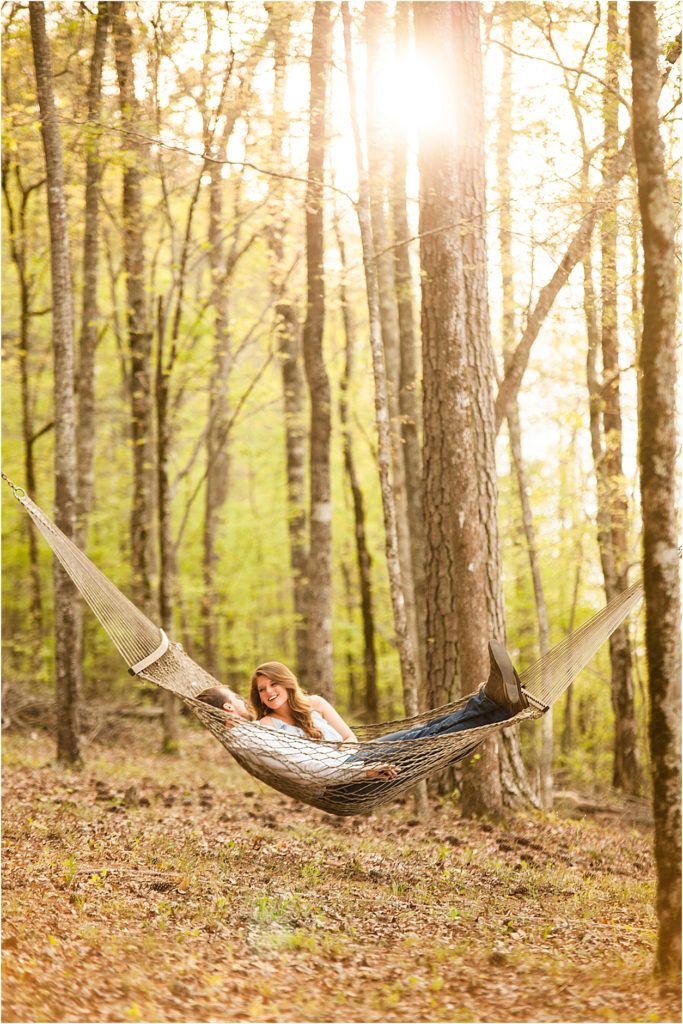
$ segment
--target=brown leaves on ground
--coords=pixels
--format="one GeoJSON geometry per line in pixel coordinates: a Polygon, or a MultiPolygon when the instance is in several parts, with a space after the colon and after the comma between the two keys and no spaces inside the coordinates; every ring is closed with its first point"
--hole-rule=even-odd
{"type": "Polygon", "coordinates": [[[373,818],[335,819],[267,790],[247,777],[206,734],[188,729],[181,757],[150,754],[158,737],[151,725],[123,749],[90,748],[84,772],[61,771],[52,764],[52,745],[42,736],[14,735],[5,740],[4,802],[4,1021],[668,1021],[680,1019],[679,993],[652,977],[656,932],[651,834],[614,820],[515,817],[504,826],[464,822],[451,801],[435,808],[428,822],[415,823],[409,804],[384,808],[373,818]]]}

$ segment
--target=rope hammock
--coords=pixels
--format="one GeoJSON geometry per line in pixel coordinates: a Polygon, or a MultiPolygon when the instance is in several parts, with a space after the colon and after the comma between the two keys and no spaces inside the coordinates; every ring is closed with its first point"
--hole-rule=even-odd
{"type": "Polygon", "coordinates": [[[404,720],[354,728],[360,742],[340,744],[309,739],[242,721],[227,728],[225,713],[195,698],[200,692],[219,683],[120,592],[92,562],[20,488],[3,476],[126,662],[131,673],[175,693],[248,773],[283,793],[338,816],[366,812],[408,790],[425,777],[462,759],[493,733],[527,719],[540,717],[555,702],[642,598],[642,582],[635,583],[519,675],[530,705],[507,720],[454,733],[417,739],[381,738],[398,730],[423,724],[463,707],[468,697],[404,720]],[[372,764],[395,764],[401,771],[394,779],[367,778],[372,764]]]}

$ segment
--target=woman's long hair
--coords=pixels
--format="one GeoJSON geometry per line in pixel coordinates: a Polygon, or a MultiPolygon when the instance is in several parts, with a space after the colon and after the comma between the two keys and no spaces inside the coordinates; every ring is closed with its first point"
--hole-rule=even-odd
{"type": "Polygon", "coordinates": [[[309,738],[318,740],[324,738],[321,730],[315,727],[312,720],[312,714],[309,700],[302,690],[294,673],[283,664],[275,661],[265,663],[257,667],[251,679],[250,701],[257,718],[261,719],[272,713],[270,708],[263,704],[258,689],[258,676],[264,676],[276,684],[283,686],[288,692],[288,702],[295,724],[302,729],[309,738]]]}

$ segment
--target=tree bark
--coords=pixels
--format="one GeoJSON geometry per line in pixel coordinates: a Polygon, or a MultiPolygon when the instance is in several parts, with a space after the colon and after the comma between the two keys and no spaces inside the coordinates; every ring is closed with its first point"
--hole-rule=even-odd
{"type": "MultiPolygon", "coordinates": [[[[394,276],[398,310],[400,355],[399,404],[404,461],[414,599],[416,614],[417,652],[423,701],[426,670],[425,571],[424,566],[425,545],[422,494],[422,454],[419,427],[421,417],[420,386],[420,353],[414,314],[413,283],[409,251],[405,241],[411,235],[407,212],[406,178],[407,170],[407,139],[405,131],[396,127],[394,133],[391,191],[391,205],[394,251],[394,276]]],[[[395,11],[395,34],[397,63],[400,68],[407,62],[410,44],[410,3],[397,3],[395,11]]]]}
{"type": "Polygon", "coordinates": [[[651,705],[650,729],[655,825],[655,854],[657,869],[657,909],[659,921],[657,965],[662,974],[681,977],[681,809],[680,730],[681,636],[680,565],[678,551],[680,520],[676,482],[677,416],[676,316],[678,277],[674,236],[675,218],[666,175],[663,144],[660,136],[657,103],[659,89],[657,24],[654,3],[644,2],[629,4],[632,71],[634,144],[643,235],[644,266],[643,283],[643,330],[639,361],[640,381],[639,408],[641,493],[643,513],[643,571],[646,613],[646,640],[651,705]]]}
{"type": "MultiPolygon", "coordinates": [[[[31,194],[44,183],[44,177],[26,186],[22,180],[21,162],[17,154],[11,160],[7,144],[2,151],[2,185],[7,213],[7,236],[12,261],[17,271],[20,298],[19,319],[19,342],[17,352],[20,382],[21,429],[23,446],[25,487],[30,496],[37,497],[34,451],[34,430],[31,388],[30,360],[32,338],[30,326],[34,283],[34,274],[29,270],[28,251],[27,213],[31,194]],[[20,199],[16,210],[13,202],[10,175],[12,175],[20,192],[20,199]]],[[[27,534],[30,586],[30,608],[32,621],[38,637],[43,634],[43,600],[36,531],[28,520],[21,523],[27,534]]],[[[35,643],[30,650],[33,671],[39,675],[41,667],[41,645],[35,643]]]]}
{"type": "MultiPolygon", "coordinates": [[[[395,273],[395,254],[391,251],[388,212],[389,168],[392,157],[380,84],[386,76],[388,61],[388,24],[384,0],[370,0],[364,4],[365,35],[367,50],[367,102],[366,106],[367,168],[371,223],[379,290],[381,331],[385,357],[392,449],[392,473],[402,582],[413,649],[417,651],[419,640],[413,580],[412,556],[400,407],[400,340],[395,273]]],[[[416,658],[418,688],[420,692],[420,659],[416,658]]]]}
{"type": "Polygon", "coordinates": [[[397,536],[396,513],[391,476],[391,438],[384,354],[381,333],[379,287],[374,254],[367,175],[364,167],[358,119],[351,33],[351,19],[348,2],[343,2],[341,6],[344,29],[344,38],[352,124],[359,183],[359,198],[356,206],[362,245],[368,307],[369,329],[375,389],[375,411],[378,441],[378,464],[384,524],[386,557],[391,601],[401,670],[405,713],[409,717],[418,713],[419,707],[415,664],[403,593],[397,536]]]}
{"type": "Polygon", "coordinates": [[[82,318],[79,344],[77,449],[78,453],[77,522],[76,543],[84,550],[87,544],[88,517],[92,507],[94,494],[94,451],[96,431],[95,400],[95,356],[99,327],[99,311],[97,294],[99,277],[99,218],[101,165],[99,127],[102,104],[102,73],[112,4],[101,1],[98,5],[87,95],[88,117],[84,217],[82,318]]]}
{"type": "MultiPolygon", "coordinates": [[[[295,642],[297,674],[302,686],[307,687],[309,666],[307,601],[308,595],[308,553],[306,531],[306,472],[305,383],[302,361],[301,328],[295,304],[285,292],[285,253],[284,242],[286,217],[285,200],[282,181],[275,180],[271,187],[268,241],[271,259],[271,287],[276,306],[276,325],[283,391],[287,483],[287,519],[295,626],[295,642]]],[[[283,166],[283,138],[286,124],[285,95],[288,43],[290,38],[292,9],[286,4],[271,4],[268,9],[274,45],[274,74],[272,150],[273,167],[283,166]]]]}
{"type": "MultiPolygon", "coordinates": [[[[604,462],[597,470],[603,475],[609,522],[609,532],[605,540],[611,548],[612,579],[605,579],[607,601],[627,589],[627,554],[629,514],[623,479],[617,292],[617,215],[618,193],[614,185],[600,217],[601,266],[601,342],[603,366],[602,415],[604,434],[604,462]]],[[[627,625],[623,625],[612,634],[609,641],[612,683],[612,700],[615,718],[613,785],[631,794],[638,794],[641,786],[641,773],[637,748],[631,648],[627,625]]],[[[609,181],[611,165],[618,155],[619,102],[617,97],[622,50],[616,0],[607,2],[607,55],[603,93],[604,145],[603,180],[609,181]]]]}
{"type": "Polygon", "coordinates": [[[308,629],[308,684],[325,697],[331,698],[333,690],[331,581],[332,519],[330,464],[331,404],[329,383],[323,355],[323,334],[325,318],[324,244],[323,202],[324,162],[326,143],[327,88],[331,61],[332,27],[332,5],[328,2],[316,2],[314,6],[312,46],[310,60],[310,118],[306,207],[307,307],[303,333],[303,349],[306,378],[310,395],[310,505],[309,526],[310,534],[308,571],[309,589],[307,605],[308,629]]]}
{"type": "MultiPolygon", "coordinates": [[[[487,637],[503,635],[497,526],[493,399],[493,356],[490,343],[486,276],[485,191],[483,136],[484,121],[478,3],[421,3],[413,5],[418,52],[431,61],[441,86],[441,131],[433,134],[423,123],[419,143],[423,358],[424,362],[424,454],[427,592],[428,673],[433,704],[450,698],[457,657],[461,691],[467,692],[488,675],[487,637]]],[[[496,741],[488,741],[479,750],[463,775],[463,814],[497,814],[503,806],[496,741]]]]}
{"type": "MultiPolygon", "coordinates": [[[[498,115],[497,165],[499,210],[499,237],[502,277],[502,331],[504,360],[506,364],[514,346],[515,330],[515,309],[512,240],[510,153],[513,135],[512,84],[512,33],[513,23],[509,10],[503,8],[505,44],[498,115]]],[[[536,541],[532,510],[529,498],[522,447],[522,435],[517,397],[508,406],[507,417],[512,463],[517,481],[524,533],[532,581],[538,630],[539,653],[542,657],[549,650],[549,624],[536,541]]],[[[551,809],[553,801],[552,766],[553,746],[553,716],[550,712],[542,718],[540,725],[541,746],[539,761],[539,787],[541,807],[551,809]]]]}
{"type": "MultiPolygon", "coordinates": [[[[75,416],[73,303],[62,143],[55,104],[52,62],[45,20],[45,9],[43,3],[33,2],[29,4],[30,27],[46,170],[51,267],[55,445],[55,522],[68,538],[74,538],[76,522],[76,420],[75,416]]],[[[57,718],[57,761],[66,765],[81,764],[79,710],[80,688],[79,640],[81,625],[81,604],[74,586],[58,561],[54,558],[55,642],[55,663],[57,718]]]]}
{"type": "Polygon", "coordinates": [[[132,30],[127,17],[127,3],[123,0],[114,6],[112,23],[123,132],[132,133],[125,138],[122,205],[124,260],[127,301],[128,353],[130,364],[131,436],[133,454],[133,488],[131,518],[131,557],[133,572],[132,586],[136,603],[149,613],[152,605],[150,525],[153,521],[153,426],[151,380],[151,339],[146,302],[144,256],[144,219],[142,198],[143,151],[133,134],[140,126],[140,109],[135,95],[132,30]]]}
{"type": "Polygon", "coordinates": [[[363,495],[356,471],[348,406],[348,393],[353,371],[355,339],[353,320],[346,289],[346,256],[341,234],[336,224],[341,267],[340,296],[345,342],[345,363],[340,385],[339,411],[343,445],[344,466],[351,492],[354,513],[355,537],[363,632],[364,697],[363,705],[365,716],[369,722],[376,722],[378,718],[377,663],[376,657],[374,616],[372,598],[371,558],[366,539],[365,512],[363,495]]]}

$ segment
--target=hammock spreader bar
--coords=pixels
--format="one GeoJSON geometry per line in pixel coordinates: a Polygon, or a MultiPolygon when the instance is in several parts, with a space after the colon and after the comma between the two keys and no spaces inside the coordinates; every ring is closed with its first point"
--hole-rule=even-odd
{"type": "Polygon", "coordinates": [[[539,717],[566,689],[642,598],[642,582],[635,583],[519,675],[523,686],[531,699],[529,707],[505,722],[480,726],[459,733],[396,741],[382,736],[444,716],[466,704],[468,697],[404,720],[354,728],[360,743],[339,745],[278,732],[277,750],[264,751],[264,732],[271,732],[251,723],[240,724],[239,728],[227,728],[222,713],[195,699],[202,690],[219,683],[213,676],[191,659],[177,643],[169,642],[160,628],[138,609],[42,511],[22,490],[1,474],[27,512],[135,675],[176,693],[244,769],[277,790],[333,814],[346,815],[370,812],[378,805],[404,793],[428,775],[461,759],[498,731],[526,719],[539,717]],[[379,749],[382,761],[400,765],[400,774],[392,780],[359,779],[357,764],[377,759],[379,749]],[[348,762],[357,765],[352,782],[343,782],[349,775],[348,762]]]}
{"type": "Polygon", "coordinates": [[[169,646],[169,640],[164,630],[160,628],[161,640],[157,649],[128,669],[129,675],[133,676],[140,675],[142,671],[150,666],[160,659],[166,652],[169,646]]]}

